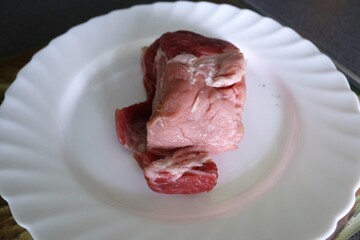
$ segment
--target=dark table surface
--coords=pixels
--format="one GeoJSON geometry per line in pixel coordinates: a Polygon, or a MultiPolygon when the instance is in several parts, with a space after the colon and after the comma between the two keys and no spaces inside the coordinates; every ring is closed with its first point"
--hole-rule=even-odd
{"type": "MultiPolygon", "coordinates": [[[[292,28],[298,32],[301,36],[310,40],[323,52],[331,57],[342,72],[348,77],[349,81],[354,88],[360,89],[360,0],[354,0],[271,0],[247,0],[239,1],[214,0],[210,2],[229,3],[237,6],[250,8],[266,16],[270,16],[284,25],[292,28]]],[[[39,49],[45,46],[49,41],[63,33],[73,26],[80,24],[95,16],[105,14],[115,9],[124,8],[137,4],[156,2],[151,0],[108,0],[104,1],[86,0],[33,0],[29,1],[23,0],[2,0],[0,4],[0,59],[39,49]]],[[[351,239],[360,239],[359,233],[351,239]]]]}
{"type": "Polygon", "coordinates": [[[292,28],[297,31],[300,35],[312,41],[321,51],[330,56],[340,70],[345,73],[351,84],[360,89],[360,0],[290,0],[243,0],[250,5],[257,11],[266,16],[270,16],[284,25],[292,28]]]}
{"type": "MultiPolygon", "coordinates": [[[[293,28],[302,36],[312,41],[319,49],[332,58],[340,70],[346,74],[351,84],[360,89],[360,0],[291,0],[246,0],[240,1],[232,0],[211,0],[219,3],[223,2],[235,5],[242,6],[244,2],[252,9],[277,20],[284,25],[293,28]]],[[[108,0],[104,1],[86,0],[49,0],[45,1],[39,0],[28,1],[24,0],[0,1],[0,58],[19,53],[33,48],[45,46],[50,40],[63,33],[73,26],[82,23],[95,16],[107,13],[111,10],[128,7],[135,4],[151,3],[156,1],[148,0],[108,0]]]]}

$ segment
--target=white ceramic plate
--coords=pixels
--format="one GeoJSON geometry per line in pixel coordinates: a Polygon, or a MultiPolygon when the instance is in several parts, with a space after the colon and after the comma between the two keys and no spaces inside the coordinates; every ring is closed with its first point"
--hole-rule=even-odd
{"type": "Polygon", "coordinates": [[[0,110],[0,193],[9,203],[17,221],[28,229],[36,239],[211,239],[321,239],[331,234],[338,219],[350,209],[354,200],[354,192],[359,184],[360,115],[357,97],[350,91],[345,77],[337,71],[333,63],[308,41],[302,39],[292,30],[248,10],[242,10],[231,6],[206,3],[177,2],[138,6],[113,12],[76,27],[54,40],[34,57],[28,65],[22,69],[13,85],[9,89],[0,110]],[[137,165],[129,153],[117,142],[114,125],[114,110],[145,99],[140,68],[140,48],[149,44],[163,32],[185,29],[230,41],[238,46],[245,54],[248,61],[248,95],[244,115],[245,137],[238,150],[215,156],[220,175],[218,186],[210,193],[189,196],[175,195],[171,196],[154,193],[149,190],[137,165]]]}

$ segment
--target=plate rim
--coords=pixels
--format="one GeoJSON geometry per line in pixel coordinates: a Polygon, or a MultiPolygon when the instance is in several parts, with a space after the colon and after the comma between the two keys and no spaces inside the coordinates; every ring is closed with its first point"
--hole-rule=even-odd
{"type": "MultiPolygon", "coordinates": [[[[128,11],[132,9],[147,7],[164,5],[172,6],[176,3],[157,2],[159,3],[147,4],[135,5],[131,7],[123,9],[114,10],[109,13],[99,16],[93,18],[84,23],[74,27],[65,33],[59,36],[53,40],[44,48],[34,55],[30,62],[20,71],[16,79],[7,92],[6,92],[4,100],[1,106],[1,109],[9,105],[8,101],[14,101],[9,99],[15,98],[11,95],[15,90],[16,86],[21,79],[26,79],[27,69],[31,68],[34,64],[34,62],[41,62],[41,58],[47,53],[46,51],[52,47],[64,37],[80,28],[85,25],[89,25],[94,22],[98,19],[104,18],[110,15],[113,15],[123,11],[128,11]]],[[[9,203],[10,208],[14,211],[14,216],[17,222],[24,226],[29,228],[31,233],[31,224],[22,221],[21,213],[16,209],[11,207],[16,205],[12,203],[12,197],[6,195],[2,195],[9,203]]],[[[180,1],[175,4],[179,5],[182,3],[194,5],[199,4],[206,4],[214,6],[230,6],[233,8],[239,9],[241,11],[248,11],[253,12],[250,10],[244,9],[226,4],[220,4],[204,2],[193,3],[180,1]]],[[[329,59],[332,64],[333,70],[340,74],[346,80],[345,76],[337,70],[334,64],[328,57],[323,54],[313,45],[319,52],[320,55],[324,56],[329,59]]],[[[356,95],[350,91],[349,82],[344,83],[344,91],[346,90],[352,93],[355,101],[357,100],[356,95]]],[[[352,188],[354,194],[356,190],[360,185],[360,179],[358,177],[357,185],[352,188]]],[[[348,207],[344,211],[349,210],[355,200],[349,200],[348,207]]],[[[357,108],[359,114],[359,106],[357,102],[356,106],[354,100],[353,109],[354,110],[357,108]]],[[[256,13],[259,18],[264,18],[269,19],[271,18],[264,17],[256,13]]],[[[304,39],[299,36],[300,40],[309,41],[304,39]]],[[[0,111],[0,121],[2,117],[3,117],[0,111]]],[[[335,219],[336,223],[338,219],[335,219]]],[[[297,34],[293,29],[293,31],[297,34]]]]}

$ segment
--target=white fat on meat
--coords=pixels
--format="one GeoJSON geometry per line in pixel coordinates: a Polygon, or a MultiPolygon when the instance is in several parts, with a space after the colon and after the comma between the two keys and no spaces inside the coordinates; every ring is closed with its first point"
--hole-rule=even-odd
{"type": "Polygon", "coordinates": [[[200,102],[200,98],[201,97],[197,96],[193,104],[191,109],[191,113],[195,112],[200,102]]]}
{"type": "Polygon", "coordinates": [[[176,62],[184,64],[188,66],[191,66],[197,59],[197,57],[191,54],[181,54],[177,55],[169,61],[172,62],[176,62]]]}
{"type": "Polygon", "coordinates": [[[206,154],[206,156],[201,158],[196,158],[197,153],[192,153],[181,157],[177,157],[177,158],[172,155],[163,159],[158,160],[153,162],[147,167],[144,170],[145,175],[149,180],[153,182],[157,179],[165,177],[160,173],[168,173],[171,175],[171,179],[174,181],[181,177],[185,173],[193,173],[199,175],[199,174],[204,175],[211,174],[203,172],[192,168],[201,166],[212,159],[206,154]]]}
{"type": "MultiPolygon", "coordinates": [[[[167,58],[167,62],[177,63],[187,66],[188,71],[192,73],[192,77],[188,79],[191,84],[195,84],[197,80],[197,76],[202,75],[207,86],[219,88],[220,87],[225,87],[230,86],[237,82],[241,81],[241,80],[245,74],[247,65],[245,59],[244,61],[243,54],[239,51],[229,51],[219,54],[215,55],[211,57],[205,56],[197,57],[191,54],[180,54],[169,60],[167,58]],[[229,71],[233,74],[228,75],[229,71]],[[231,66],[231,69],[228,67],[231,66]]],[[[159,48],[155,60],[161,58],[159,57],[165,53],[159,48]]]]}

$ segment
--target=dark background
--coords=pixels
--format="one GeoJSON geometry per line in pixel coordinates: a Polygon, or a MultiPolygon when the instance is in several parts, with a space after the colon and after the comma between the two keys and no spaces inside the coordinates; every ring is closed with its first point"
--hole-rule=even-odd
{"type": "Polygon", "coordinates": [[[155,2],[150,0],[138,0],[134,1],[114,0],[97,1],[91,0],[0,0],[0,29],[1,33],[0,42],[0,58],[25,51],[34,48],[43,47],[52,39],[67,31],[70,28],[86,21],[96,16],[104,14],[116,9],[125,8],[137,3],[138,4],[155,2]]]}
{"type": "MultiPolygon", "coordinates": [[[[323,52],[331,57],[339,69],[346,74],[351,84],[360,89],[360,0],[354,0],[247,0],[239,1],[233,0],[212,0],[212,2],[222,3],[228,3],[242,7],[248,7],[264,15],[272,17],[281,23],[294,29],[302,36],[310,40],[323,52]]],[[[105,14],[113,10],[127,7],[137,4],[143,4],[155,2],[151,0],[108,0],[102,1],[96,0],[0,0],[0,59],[14,54],[21,53],[30,49],[43,47],[52,39],[65,32],[70,28],[86,21],[95,16],[105,14]]]]}

